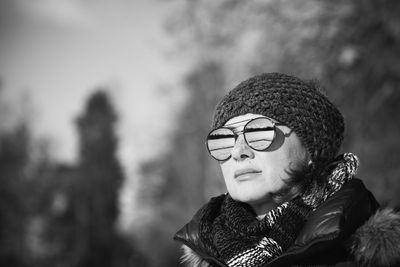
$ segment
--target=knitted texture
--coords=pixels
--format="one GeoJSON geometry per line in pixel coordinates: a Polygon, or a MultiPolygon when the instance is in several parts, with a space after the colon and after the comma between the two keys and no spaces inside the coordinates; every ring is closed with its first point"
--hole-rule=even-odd
{"type": "Polygon", "coordinates": [[[342,186],[354,176],[358,165],[358,160],[353,154],[347,153],[337,162],[336,166],[328,177],[328,186],[321,188],[319,192],[312,190],[280,205],[274,209],[270,210],[262,220],[258,220],[249,205],[232,199],[229,195],[222,195],[213,199],[202,209],[199,230],[200,237],[208,253],[231,267],[253,267],[262,266],[283,253],[292,245],[297,235],[304,225],[310,212],[330,196],[342,188],[342,186]]]}
{"type": "Polygon", "coordinates": [[[312,160],[315,164],[316,168],[322,167],[328,162],[335,158],[340,148],[343,139],[344,127],[344,121],[342,115],[338,110],[318,89],[313,82],[307,82],[295,77],[278,73],[266,73],[251,78],[239,84],[222,99],[217,106],[214,115],[213,124],[213,128],[217,128],[222,126],[231,118],[249,113],[260,114],[274,119],[293,129],[309,152],[312,160]]]}
{"type": "Polygon", "coordinates": [[[338,191],[346,182],[356,175],[359,164],[359,160],[357,156],[351,153],[346,153],[339,156],[335,162],[335,168],[329,175],[327,179],[327,183],[326,187],[322,188],[317,187],[314,183],[314,187],[309,188],[303,195],[302,198],[306,204],[314,209],[334,193],[338,191]]]}

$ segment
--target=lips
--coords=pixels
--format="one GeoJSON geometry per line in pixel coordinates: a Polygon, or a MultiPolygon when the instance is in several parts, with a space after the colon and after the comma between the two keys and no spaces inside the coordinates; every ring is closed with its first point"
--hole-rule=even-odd
{"type": "Polygon", "coordinates": [[[256,169],[250,168],[246,168],[244,169],[236,170],[234,174],[234,178],[238,178],[240,176],[247,174],[254,174],[261,173],[261,171],[256,169]]]}

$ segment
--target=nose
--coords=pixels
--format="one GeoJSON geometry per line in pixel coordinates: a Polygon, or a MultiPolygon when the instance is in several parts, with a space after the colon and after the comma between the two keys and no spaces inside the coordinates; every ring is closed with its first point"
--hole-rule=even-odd
{"type": "Polygon", "coordinates": [[[232,158],[236,160],[237,161],[241,161],[246,159],[250,159],[254,158],[254,152],[247,144],[242,133],[238,137],[234,146],[231,153],[232,154],[232,158]]]}

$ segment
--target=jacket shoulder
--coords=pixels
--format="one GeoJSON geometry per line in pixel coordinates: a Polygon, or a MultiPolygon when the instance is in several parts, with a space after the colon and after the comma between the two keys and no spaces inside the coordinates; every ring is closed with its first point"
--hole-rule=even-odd
{"type": "Polygon", "coordinates": [[[370,191],[367,190],[361,180],[357,179],[353,179],[346,184],[342,189],[328,199],[309,215],[309,218],[297,237],[295,242],[291,249],[295,249],[303,247],[326,236],[334,238],[339,237],[344,240],[348,239],[371,215],[375,213],[378,207],[378,204],[370,191]]]}
{"type": "Polygon", "coordinates": [[[357,229],[351,238],[351,249],[356,261],[362,266],[400,266],[400,213],[388,208],[379,210],[365,222],[362,226],[357,229]]]}
{"type": "Polygon", "coordinates": [[[202,241],[200,237],[200,222],[204,212],[210,205],[213,206],[218,207],[225,198],[226,195],[221,195],[216,197],[211,198],[209,202],[199,209],[190,221],[181,228],[174,236],[174,240],[175,240],[184,244],[182,245],[183,251],[182,262],[186,262],[186,266],[214,266],[207,263],[211,260],[217,262],[217,260],[213,258],[207,253],[207,249],[202,241]]]}

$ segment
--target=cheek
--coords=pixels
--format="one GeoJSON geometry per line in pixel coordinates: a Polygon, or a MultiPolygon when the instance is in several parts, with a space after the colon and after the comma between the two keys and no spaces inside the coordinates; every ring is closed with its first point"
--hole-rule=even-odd
{"type": "MultiPolygon", "coordinates": [[[[287,171],[290,167],[289,166],[290,163],[285,155],[281,153],[270,153],[268,154],[260,155],[259,159],[257,163],[262,170],[264,183],[268,188],[277,190],[281,188],[281,187],[285,185],[284,180],[289,178],[289,175],[287,171]]],[[[279,151],[274,151],[277,152],[279,151]]]]}
{"type": "Polygon", "coordinates": [[[224,162],[224,163],[220,165],[223,176],[224,181],[226,188],[228,191],[232,196],[236,196],[239,189],[237,184],[234,179],[235,165],[233,162],[227,161],[229,162],[224,162]]]}
{"type": "Polygon", "coordinates": [[[225,183],[229,183],[233,178],[234,170],[230,163],[229,162],[224,162],[224,163],[220,165],[221,170],[223,175],[223,177],[225,181],[225,183]]]}
{"type": "Polygon", "coordinates": [[[284,153],[279,153],[282,151],[273,151],[275,152],[260,153],[256,159],[256,163],[263,171],[263,173],[271,175],[274,174],[278,174],[284,171],[285,167],[287,167],[288,163],[288,160],[284,153]]]}

